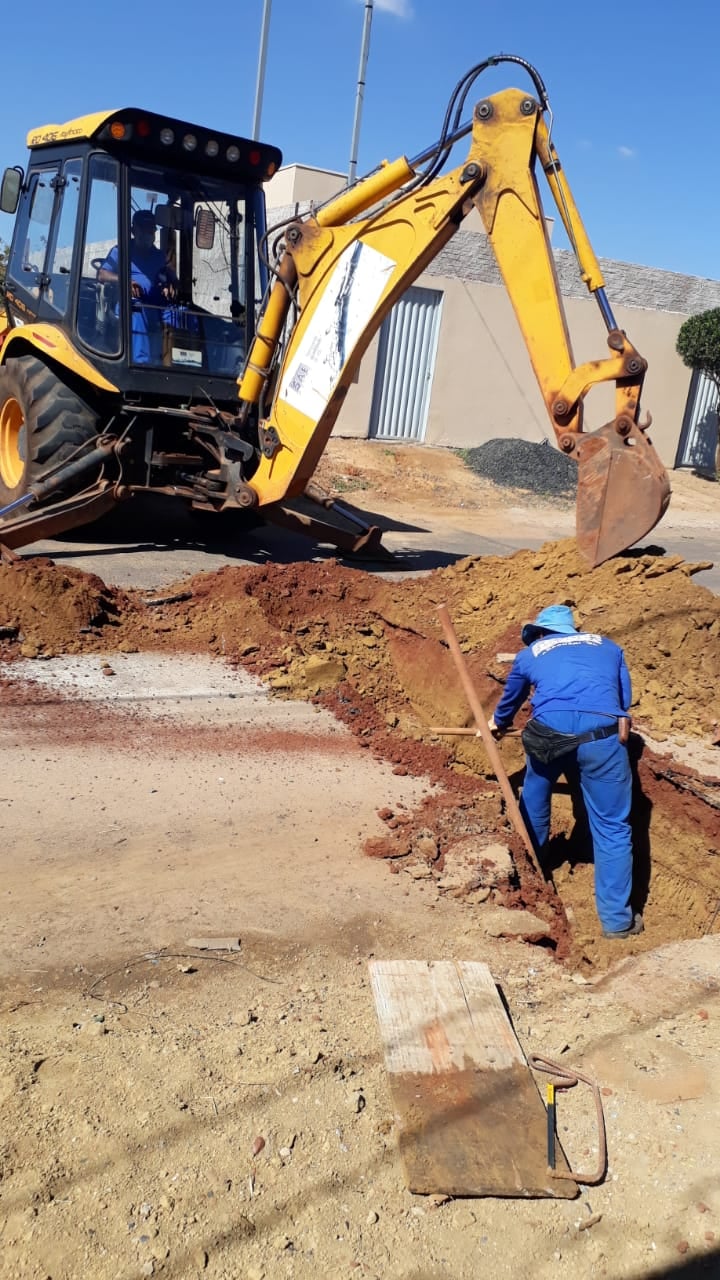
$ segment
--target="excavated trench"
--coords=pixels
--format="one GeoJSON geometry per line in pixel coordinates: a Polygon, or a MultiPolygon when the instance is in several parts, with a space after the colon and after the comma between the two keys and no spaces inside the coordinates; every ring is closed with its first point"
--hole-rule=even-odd
{"type": "MultiPolygon", "coordinates": [[[[720,600],[691,580],[698,567],[649,549],[619,557],[591,572],[578,557],[573,542],[558,542],[508,557],[470,558],[422,577],[393,582],[333,562],[229,568],[189,579],[153,598],[109,587],[96,577],[39,559],[0,566],[0,659],[43,658],[62,653],[166,650],[219,654],[266,679],[279,696],[317,700],[335,711],[367,749],[392,763],[396,772],[429,776],[438,785],[416,812],[382,810],[387,835],[368,844],[366,854],[387,859],[388,871],[421,877],[475,909],[483,903],[528,907],[547,922],[556,954],[578,967],[601,968],[617,957],[617,944],[600,940],[592,899],[592,866],[586,821],[571,787],[562,785],[553,807],[554,887],[539,881],[509,825],[482,746],[475,738],[438,735],[437,726],[469,726],[470,714],[440,627],[436,606],[446,603],[483,704],[490,712],[500,693],[522,622],[550,602],[570,603],[582,628],[604,632],[624,647],[633,679],[635,903],[645,914],[646,933],[631,943],[635,951],[720,930],[720,600]],[[512,849],[514,868],[508,877],[481,849],[500,842],[512,849]],[[457,853],[476,851],[464,865],[457,853]]],[[[514,783],[520,784],[523,755],[518,737],[502,741],[503,759],[514,783]]],[[[0,689],[5,704],[33,698],[28,689],[6,677],[0,689]]]]}

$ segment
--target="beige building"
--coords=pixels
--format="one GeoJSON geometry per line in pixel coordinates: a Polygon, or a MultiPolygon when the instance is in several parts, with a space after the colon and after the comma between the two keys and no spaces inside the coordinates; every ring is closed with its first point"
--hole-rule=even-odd
{"type": "MultiPolygon", "coordinates": [[[[334,430],[336,435],[422,442],[427,445],[469,449],[496,437],[517,437],[537,442],[554,436],[521,333],[479,218],[473,214],[388,316],[364,358],[356,384],[350,390],[334,430]]],[[[720,305],[720,282],[602,259],[607,295],[618,324],[648,361],[642,408],[652,414],[651,438],[666,466],[701,465],[703,457],[714,458],[716,421],[707,387],[685,367],[674,349],[679,328],[686,316],[720,305]]],[[[582,281],[573,253],[555,249],[556,266],[576,363],[606,356],[606,330],[598,308],[582,281]]],[[[323,202],[345,186],[345,175],[293,164],[280,170],[267,189],[268,225],[323,202]]],[[[594,389],[586,398],[585,425],[589,431],[613,417],[613,386],[594,389]]]]}

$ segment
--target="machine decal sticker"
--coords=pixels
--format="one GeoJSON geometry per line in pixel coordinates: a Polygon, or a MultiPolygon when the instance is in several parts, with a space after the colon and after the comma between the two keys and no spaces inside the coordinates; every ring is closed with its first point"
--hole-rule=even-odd
{"type": "Polygon", "coordinates": [[[321,417],[345,366],[376,307],[397,264],[393,260],[362,242],[356,241],[345,249],[340,257],[323,296],[293,359],[284,373],[278,398],[315,421],[321,417]]]}

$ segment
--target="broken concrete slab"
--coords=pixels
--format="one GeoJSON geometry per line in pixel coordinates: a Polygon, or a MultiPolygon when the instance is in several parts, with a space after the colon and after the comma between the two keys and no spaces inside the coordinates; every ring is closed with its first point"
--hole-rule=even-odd
{"type": "Polygon", "coordinates": [[[501,843],[486,844],[481,836],[468,836],[454,843],[445,853],[442,879],[439,886],[448,890],[456,889],[467,893],[480,888],[491,888],[508,881],[513,873],[513,863],[509,849],[501,843]]]}
{"type": "Polygon", "coordinates": [[[525,910],[514,910],[498,906],[484,907],[477,917],[483,932],[492,937],[512,938],[532,942],[536,942],[551,936],[552,930],[545,921],[525,910]]]}

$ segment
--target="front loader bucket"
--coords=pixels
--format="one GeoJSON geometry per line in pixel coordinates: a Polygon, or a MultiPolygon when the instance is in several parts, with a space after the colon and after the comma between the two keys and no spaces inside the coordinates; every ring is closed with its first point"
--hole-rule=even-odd
{"type": "Polygon", "coordinates": [[[653,446],[638,426],[633,424],[625,437],[619,433],[614,422],[581,437],[574,453],[579,467],[576,512],[576,540],[580,552],[594,567],[631,546],[653,529],[667,509],[670,495],[669,478],[653,446]]]}

